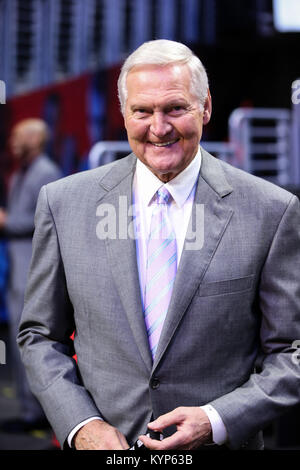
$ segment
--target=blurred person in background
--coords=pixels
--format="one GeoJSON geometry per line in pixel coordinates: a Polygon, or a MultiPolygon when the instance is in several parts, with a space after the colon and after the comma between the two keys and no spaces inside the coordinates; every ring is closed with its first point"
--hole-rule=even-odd
{"type": "Polygon", "coordinates": [[[32,250],[32,237],[34,229],[34,215],[39,191],[43,185],[58,179],[62,176],[60,169],[45,155],[44,151],[48,138],[48,129],[46,124],[42,119],[30,118],[17,123],[12,130],[9,143],[12,155],[17,161],[18,170],[13,175],[8,193],[7,208],[0,208],[0,229],[3,236],[7,238],[8,244],[9,274],[7,293],[7,302],[11,360],[11,366],[13,370],[17,397],[20,405],[20,417],[1,423],[1,429],[5,432],[24,432],[39,428],[47,427],[48,423],[38,402],[29,389],[25,372],[16,343],[16,337],[24,301],[24,294],[32,250]]]}

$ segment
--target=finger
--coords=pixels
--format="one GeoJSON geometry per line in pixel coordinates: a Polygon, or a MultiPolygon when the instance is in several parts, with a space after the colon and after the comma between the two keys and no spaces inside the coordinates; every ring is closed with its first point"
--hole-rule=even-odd
{"type": "Polygon", "coordinates": [[[187,445],[186,441],[182,433],[178,431],[171,436],[166,438],[161,441],[156,440],[152,439],[147,436],[143,435],[144,436],[139,436],[139,439],[143,442],[145,446],[151,450],[162,450],[181,449],[186,445],[187,445]]]}
{"type": "Polygon", "coordinates": [[[140,437],[139,435],[139,439],[145,446],[145,447],[151,450],[160,450],[159,443],[162,441],[159,441],[152,439],[147,436],[143,435],[141,435],[140,437]]]}
{"type": "Polygon", "coordinates": [[[181,409],[176,408],[176,409],[159,417],[155,420],[149,423],[148,426],[151,430],[154,430],[161,431],[167,427],[173,425],[175,425],[182,421],[184,418],[180,410],[181,409]]]}

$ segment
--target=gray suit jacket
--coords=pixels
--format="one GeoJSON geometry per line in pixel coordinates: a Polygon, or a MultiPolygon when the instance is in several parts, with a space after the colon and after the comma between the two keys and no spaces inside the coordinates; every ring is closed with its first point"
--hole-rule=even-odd
{"type": "Polygon", "coordinates": [[[202,149],[203,157],[192,216],[195,223],[196,204],[204,204],[204,246],[197,251],[184,249],[177,275],[170,305],[161,336],[154,364],[151,359],[142,311],[136,256],[135,241],[129,237],[101,240],[97,236],[99,205],[109,204],[116,208],[117,222],[120,196],[126,197],[130,206],[132,195],[132,183],[136,160],[133,154],[109,165],[75,175],[46,186],[41,191],[36,216],[33,256],[24,310],[18,340],[33,391],[41,403],[62,445],[72,428],[87,417],[99,415],[122,431],[131,444],[145,430],[152,414],[156,417],[179,406],[195,406],[211,403],[222,417],[228,432],[228,445],[235,450],[241,447],[260,448],[263,442],[255,434],[288,407],[299,403],[300,366],[294,359],[293,341],[300,338],[300,212],[298,199],[286,191],[217,160],[202,149]],[[72,359],[73,343],[68,337],[76,330],[74,345],[79,365],[72,359]]]}
{"type": "Polygon", "coordinates": [[[42,186],[48,183],[56,180],[63,176],[57,165],[53,162],[45,155],[42,154],[34,160],[25,172],[21,170],[17,171],[13,176],[8,197],[7,212],[7,217],[4,230],[4,233],[9,240],[8,249],[9,253],[10,273],[9,287],[11,295],[15,296],[17,294],[24,296],[28,271],[32,253],[32,237],[34,229],[34,216],[39,193],[42,186]]]}

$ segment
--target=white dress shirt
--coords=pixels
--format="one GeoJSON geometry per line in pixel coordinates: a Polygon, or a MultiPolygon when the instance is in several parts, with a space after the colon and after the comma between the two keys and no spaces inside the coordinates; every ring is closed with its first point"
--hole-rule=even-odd
{"type": "MultiPolygon", "coordinates": [[[[150,229],[151,218],[154,205],[151,204],[156,191],[164,184],[138,159],[133,182],[133,198],[135,221],[136,240],[137,260],[141,292],[142,303],[144,303],[146,263],[147,245],[147,241],[150,229]]],[[[177,247],[177,268],[179,265],[189,221],[191,214],[198,177],[201,165],[201,152],[199,147],[198,153],[189,165],[180,174],[164,185],[173,198],[168,208],[168,213],[176,237],[177,247]]],[[[210,421],[212,428],[212,438],[214,443],[220,445],[226,441],[227,437],[226,429],[222,420],[218,413],[210,404],[201,407],[206,413],[210,421]]],[[[94,419],[102,419],[98,417],[92,417],[77,425],[68,436],[68,442],[70,446],[75,433],[85,424],[94,419]]]]}
{"type": "Polygon", "coordinates": [[[135,220],[137,260],[139,275],[142,301],[144,301],[145,282],[147,255],[147,241],[149,236],[152,214],[155,204],[152,203],[157,190],[163,186],[168,190],[172,197],[171,203],[167,207],[169,218],[175,233],[177,248],[177,266],[178,268],[183,248],[184,242],[191,213],[199,170],[200,170],[201,154],[199,151],[197,155],[186,169],[176,177],[164,185],[140,160],[137,161],[136,170],[133,182],[133,200],[135,220]]]}

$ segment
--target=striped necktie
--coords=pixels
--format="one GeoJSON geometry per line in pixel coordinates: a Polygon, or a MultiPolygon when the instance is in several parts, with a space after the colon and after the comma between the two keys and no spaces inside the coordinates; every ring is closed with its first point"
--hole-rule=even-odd
{"type": "Polygon", "coordinates": [[[144,311],[144,316],[152,357],[154,358],[165,318],[167,313],[177,269],[177,258],[176,239],[168,215],[168,204],[170,203],[171,195],[165,187],[161,187],[156,194],[156,203],[152,215],[150,231],[147,248],[147,260],[144,311]]]}

